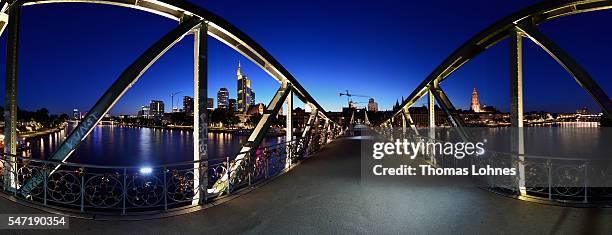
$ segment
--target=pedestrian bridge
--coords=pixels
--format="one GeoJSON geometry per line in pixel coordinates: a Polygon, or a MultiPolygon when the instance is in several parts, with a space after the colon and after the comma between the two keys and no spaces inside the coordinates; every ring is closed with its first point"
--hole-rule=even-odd
{"type": "MultiPolygon", "coordinates": [[[[85,232],[103,228],[110,232],[132,231],[177,233],[182,232],[293,232],[374,233],[378,231],[451,232],[458,230],[476,232],[496,232],[500,227],[519,232],[546,232],[567,231],[583,233],[611,231],[612,210],[595,208],[582,209],[528,203],[510,198],[535,199],[539,202],[585,206],[611,206],[609,187],[595,190],[588,184],[594,176],[576,176],[594,165],[584,161],[562,168],[549,161],[530,161],[524,150],[522,96],[522,38],[533,40],[574,77],[576,81],[602,109],[605,117],[610,118],[612,108],[609,97],[580,65],[536,28],[538,24],[560,17],[591,11],[612,8],[611,1],[550,1],[532,6],[502,19],[476,35],[455,51],[430,74],[387,119],[380,123],[371,123],[365,113],[366,126],[342,125],[333,120],[312,95],[271,55],[251,38],[222,18],[196,5],[181,1],[151,0],[29,0],[13,1],[2,0],[0,13],[1,29],[7,33],[7,86],[5,120],[5,152],[0,160],[2,195],[0,206],[4,213],[33,213],[39,210],[75,215],[70,227],[85,232]],[[99,99],[75,129],[47,160],[28,159],[16,155],[18,42],[19,38],[20,8],[32,5],[74,2],[117,5],[154,13],[177,21],[178,25],[152,45],[126,69],[99,99]],[[423,135],[414,125],[408,110],[418,100],[427,95],[429,106],[429,130],[436,131],[434,103],[441,107],[458,136],[465,141],[469,136],[452,103],[439,85],[453,72],[483,51],[509,37],[511,45],[511,126],[519,129],[511,138],[512,151],[505,159],[520,172],[517,176],[508,180],[503,187],[468,187],[470,178],[429,177],[397,177],[379,183],[363,179],[363,157],[360,151],[366,141],[373,138],[401,137],[420,138],[424,141],[437,141],[436,132],[423,135]],[[70,163],[70,156],[112,107],[152,64],[175,44],[186,36],[194,36],[194,161],[143,168],[131,166],[102,166],[70,163]],[[206,101],[207,97],[207,41],[209,37],[220,41],[252,61],[279,83],[279,87],[250,136],[237,155],[230,158],[213,160],[208,158],[206,101]],[[311,113],[301,135],[295,134],[291,115],[286,115],[286,142],[271,146],[262,146],[262,140],[283,106],[292,114],[294,96],[307,105],[311,113]],[[118,220],[160,218],[156,220],[108,222],[88,219],[118,220]],[[559,186],[555,180],[567,180],[576,184],[559,186]],[[534,188],[529,184],[543,179],[548,180],[534,188]]],[[[420,158],[405,164],[442,164],[435,159],[420,158]]],[[[610,179],[603,168],[603,179],[610,179]]]]}
{"type": "MultiPolygon", "coordinates": [[[[143,221],[103,221],[84,218],[70,218],[70,229],[75,232],[104,231],[111,233],[122,233],[129,230],[141,233],[255,233],[307,233],[344,234],[401,233],[452,233],[458,231],[473,233],[496,233],[505,229],[518,233],[540,233],[553,234],[561,231],[569,233],[604,233],[612,230],[612,210],[599,208],[579,208],[554,206],[525,202],[497,195],[475,187],[463,187],[446,177],[401,177],[396,180],[385,179],[384,183],[367,181],[362,179],[360,151],[363,138],[357,136],[336,139],[302,162],[299,166],[275,179],[222,202],[211,202],[215,206],[203,205],[209,208],[178,216],[143,221]]],[[[0,209],[5,213],[41,213],[38,209],[31,208],[4,198],[0,202],[0,209]]],[[[425,164],[418,161],[408,164],[425,164]]]]}

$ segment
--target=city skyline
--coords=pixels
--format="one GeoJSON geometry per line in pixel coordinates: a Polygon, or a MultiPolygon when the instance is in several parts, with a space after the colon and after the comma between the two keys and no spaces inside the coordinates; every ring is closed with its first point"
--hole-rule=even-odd
{"type": "MultiPolygon", "coordinates": [[[[481,7],[482,2],[455,2],[417,3],[422,11],[415,15],[403,11],[414,4],[382,2],[376,4],[372,3],[367,15],[371,20],[360,26],[347,21],[364,10],[350,4],[321,2],[301,3],[267,2],[255,9],[263,14],[252,15],[246,14],[254,2],[195,2],[202,5],[237,25],[261,44],[295,76],[328,111],[338,111],[347,104],[337,93],[346,89],[374,97],[379,104],[379,110],[390,110],[397,97],[406,96],[451,52],[474,34],[499,18],[537,1],[488,4],[488,11],[477,14],[447,16],[450,7],[439,12],[434,11],[439,4],[481,7]],[[268,13],[281,9],[302,9],[318,16],[311,19],[303,13],[277,15],[268,13]],[[424,14],[445,16],[435,20],[412,25],[410,19],[424,14]],[[431,32],[416,38],[411,35],[411,29],[431,32]],[[321,33],[315,35],[308,20],[314,20],[321,33]],[[461,24],[461,29],[442,28],[450,22],[461,24]],[[380,26],[374,35],[363,35],[364,31],[375,29],[380,26]],[[334,38],[325,35],[339,28],[340,32],[334,38]],[[293,35],[288,42],[278,35],[293,35]],[[272,27],[260,27],[258,21],[272,27]],[[324,4],[328,10],[317,9],[324,4]],[[388,41],[384,46],[377,41],[388,41]]],[[[86,112],[124,68],[143,50],[177,23],[146,13],[109,6],[69,5],[24,8],[23,17],[18,101],[21,108],[32,110],[47,106],[52,113],[70,113],[74,107],[86,112]],[[85,35],[74,30],[83,26],[86,22],[71,22],[63,16],[67,12],[79,15],[97,15],[100,21],[90,26],[91,34],[85,35]],[[108,44],[92,44],[99,36],[109,40],[108,44]],[[113,24],[119,20],[126,23],[121,25],[113,24]],[[54,93],[69,94],[66,98],[54,93]],[[26,68],[41,67],[40,71],[26,68]],[[84,98],[75,101],[71,96],[84,98]],[[32,56],[34,52],[39,52],[40,56],[32,56]],[[59,55],[62,60],[52,60],[59,55]],[[41,42],[38,38],[49,38],[41,42]]],[[[538,102],[525,102],[525,111],[571,112],[584,105],[596,113],[599,109],[590,98],[557,63],[529,42],[525,42],[525,100],[538,102]]],[[[479,87],[479,96],[483,103],[494,106],[505,112],[508,110],[508,67],[507,42],[502,42],[468,63],[448,79],[442,85],[457,108],[468,109],[471,90],[475,86],[479,87]]],[[[156,98],[170,104],[170,92],[180,90],[186,95],[192,95],[193,72],[189,62],[192,58],[192,38],[187,37],[168,52],[143,76],[110,113],[114,115],[133,112],[134,108],[156,98]]],[[[606,26],[595,19],[607,18],[606,13],[596,12],[562,19],[541,25],[542,31],[554,39],[586,68],[606,92],[610,90],[612,82],[605,79],[611,75],[605,66],[605,58],[612,50],[595,46],[612,39],[611,33],[603,32],[593,38],[582,25],[587,22],[594,27],[606,26]]],[[[218,87],[232,87],[236,80],[231,79],[236,61],[240,60],[252,79],[256,79],[259,100],[268,101],[279,85],[257,66],[229,48],[215,40],[210,40],[209,80],[209,97],[215,97],[218,87]]],[[[426,102],[422,100],[414,104],[419,106],[426,102]]]]}

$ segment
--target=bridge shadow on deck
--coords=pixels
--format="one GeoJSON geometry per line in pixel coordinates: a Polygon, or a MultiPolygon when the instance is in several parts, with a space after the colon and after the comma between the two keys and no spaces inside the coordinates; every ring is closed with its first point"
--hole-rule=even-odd
{"type": "MultiPolygon", "coordinates": [[[[474,187],[458,186],[442,177],[400,177],[385,183],[365,182],[361,177],[360,145],[363,140],[354,137],[338,139],[288,173],[242,196],[214,207],[193,213],[168,218],[139,221],[98,221],[70,218],[70,233],[89,233],[122,234],[127,232],[143,234],[264,233],[354,234],[389,233],[480,233],[484,232],[507,233],[603,233],[610,233],[612,229],[612,209],[586,209],[551,206],[521,201],[499,196],[474,187]]],[[[20,206],[0,198],[1,213],[42,213],[36,210],[20,206]]],[[[59,230],[54,232],[65,233],[59,230]]]]}

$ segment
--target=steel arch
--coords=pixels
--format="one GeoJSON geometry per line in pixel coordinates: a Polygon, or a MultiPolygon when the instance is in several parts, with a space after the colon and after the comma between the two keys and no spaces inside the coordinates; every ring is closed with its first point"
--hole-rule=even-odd
{"type": "MultiPolygon", "coordinates": [[[[251,38],[230,23],[213,13],[196,5],[183,1],[157,0],[12,0],[0,0],[0,34],[9,22],[9,16],[13,12],[18,12],[22,6],[26,6],[53,3],[88,3],[112,5],[136,9],[160,15],[180,22],[179,26],[159,40],[134,62],[113,84],[96,104],[85,120],[86,125],[81,125],[61,145],[54,155],[53,159],[65,162],[69,156],[74,150],[86,137],[99,120],[130,87],[147,68],[184,36],[199,32],[199,25],[206,25],[206,34],[222,42],[251,60],[281,84],[282,87],[286,87],[303,102],[313,108],[313,112],[329,120],[324,110],[320,105],[279,62],[251,38]]],[[[36,184],[40,177],[35,177],[27,183],[23,189],[27,190],[27,186],[36,184]]],[[[253,135],[260,134],[258,128],[253,135]]],[[[11,67],[16,67],[16,63],[12,63],[11,67]]]]}
{"type": "MultiPolygon", "coordinates": [[[[514,29],[515,27],[526,28],[524,25],[534,26],[557,18],[587,12],[612,9],[612,1],[608,0],[562,0],[560,1],[547,1],[527,7],[496,22],[474,36],[454,51],[421,82],[393,114],[392,117],[399,115],[403,107],[410,106],[414,104],[417,100],[426,95],[431,85],[440,83],[455,71],[473,58],[492,46],[509,37],[509,31],[514,29]]],[[[574,74],[586,74],[583,69],[579,67],[577,63],[569,63],[571,67],[568,68],[566,60],[573,61],[566,53],[557,51],[548,51],[547,46],[537,42],[536,43],[545,50],[567,70],[579,83],[592,97],[601,108],[608,118],[612,118],[612,104],[610,99],[588,75],[578,78],[574,74]],[[588,85],[583,86],[582,79],[586,80],[588,85]],[[608,99],[600,98],[607,96],[608,99]]]]}
{"type": "MultiPolygon", "coordinates": [[[[326,118],[325,110],[301,85],[273,56],[251,38],[247,35],[224,19],[209,11],[194,4],[184,1],[158,0],[25,0],[7,1],[0,1],[1,13],[7,14],[11,8],[23,6],[57,3],[87,3],[112,5],[136,9],[160,15],[180,22],[186,17],[197,17],[203,20],[208,26],[207,34],[222,42],[249,59],[265,71],[282,85],[285,81],[292,86],[292,90],[301,101],[312,106],[326,118]]],[[[6,26],[6,19],[0,17],[0,21],[6,26]]]]}

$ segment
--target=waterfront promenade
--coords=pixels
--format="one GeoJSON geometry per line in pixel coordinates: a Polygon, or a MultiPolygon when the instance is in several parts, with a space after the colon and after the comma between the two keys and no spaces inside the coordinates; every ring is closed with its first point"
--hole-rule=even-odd
{"type": "MultiPolygon", "coordinates": [[[[335,141],[288,173],[248,193],[216,206],[193,213],[166,218],[137,221],[99,221],[71,218],[69,232],[81,234],[124,234],[128,232],[135,234],[231,234],[235,233],[270,234],[337,234],[416,233],[454,233],[458,231],[465,233],[497,233],[504,232],[516,234],[524,233],[555,234],[579,233],[584,234],[609,234],[612,229],[612,208],[604,209],[573,208],[538,204],[504,197],[473,187],[458,186],[442,177],[402,177],[376,184],[366,182],[361,178],[360,137],[347,137],[335,141]]],[[[3,213],[42,213],[37,210],[19,205],[1,198],[0,209],[3,213]]],[[[51,233],[64,234],[66,231],[56,230],[51,233]]]]}

